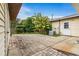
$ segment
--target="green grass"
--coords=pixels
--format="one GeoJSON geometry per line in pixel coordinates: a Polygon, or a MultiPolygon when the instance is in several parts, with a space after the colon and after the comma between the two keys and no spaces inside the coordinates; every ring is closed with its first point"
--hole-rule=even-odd
{"type": "Polygon", "coordinates": [[[59,34],[56,34],[52,36],[57,37],[61,35],[59,34]]]}
{"type": "Polygon", "coordinates": [[[36,32],[23,32],[21,33],[15,33],[18,34],[39,34],[46,35],[48,34],[36,32]]]}

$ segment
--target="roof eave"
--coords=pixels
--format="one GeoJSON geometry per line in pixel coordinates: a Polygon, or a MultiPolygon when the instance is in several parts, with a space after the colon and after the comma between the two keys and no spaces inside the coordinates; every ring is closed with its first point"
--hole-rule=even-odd
{"type": "Polygon", "coordinates": [[[18,14],[21,7],[22,3],[8,3],[9,12],[10,18],[10,20],[15,20],[18,14]]]}
{"type": "Polygon", "coordinates": [[[56,20],[56,19],[49,22],[55,22],[63,20],[72,18],[79,17],[79,16],[74,16],[74,17],[62,18],[60,18],[56,20]]]}

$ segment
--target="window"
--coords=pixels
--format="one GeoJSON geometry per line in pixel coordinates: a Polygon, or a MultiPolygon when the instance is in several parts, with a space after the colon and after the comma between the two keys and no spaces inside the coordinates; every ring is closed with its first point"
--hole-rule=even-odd
{"type": "Polygon", "coordinates": [[[65,22],[64,24],[64,28],[67,29],[69,28],[69,22],[65,22]]]}

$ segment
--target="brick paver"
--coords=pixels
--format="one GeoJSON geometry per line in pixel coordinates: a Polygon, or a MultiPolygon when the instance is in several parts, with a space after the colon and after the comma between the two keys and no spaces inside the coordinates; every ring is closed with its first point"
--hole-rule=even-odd
{"type": "Polygon", "coordinates": [[[59,36],[57,37],[50,36],[37,34],[22,34],[24,35],[20,34],[21,35],[17,34],[19,35],[13,35],[10,41],[9,49],[8,54],[9,56],[13,55],[11,56],[21,56],[19,55],[24,56],[22,55],[27,56],[66,56],[67,54],[62,53],[54,49],[53,49],[52,45],[53,46],[56,44],[66,40],[66,39],[70,39],[70,37],[59,36]]]}

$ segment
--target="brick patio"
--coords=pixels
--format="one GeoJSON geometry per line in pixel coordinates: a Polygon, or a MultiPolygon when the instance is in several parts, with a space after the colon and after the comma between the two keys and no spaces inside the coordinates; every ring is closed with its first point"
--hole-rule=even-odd
{"type": "Polygon", "coordinates": [[[71,39],[71,37],[60,36],[56,37],[44,35],[36,34],[19,34],[21,35],[17,34],[15,35],[13,35],[10,41],[8,55],[11,56],[68,56],[73,54],[66,54],[62,52],[58,51],[52,48],[55,48],[56,45],[69,39],[71,39]]]}

